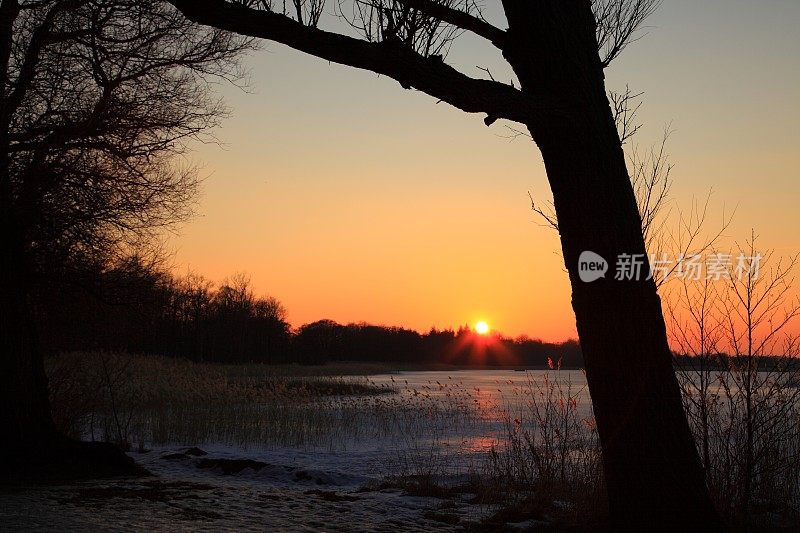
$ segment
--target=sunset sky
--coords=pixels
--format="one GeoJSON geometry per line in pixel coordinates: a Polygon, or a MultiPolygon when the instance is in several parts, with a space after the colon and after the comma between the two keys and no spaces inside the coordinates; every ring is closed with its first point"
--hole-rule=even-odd
{"type": "MultiPolygon", "coordinates": [[[[177,274],[192,270],[218,281],[239,271],[250,274],[256,293],[273,295],[285,304],[294,327],[323,317],[342,322],[362,321],[427,330],[484,320],[503,333],[559,340],[576,336],[568,282],[556,232],[544,226],[530,208],[528,191],[542,201],[550,198],[540,154],[530,140],[509,141],[504,123],[487,128],[479,115],[468,115],[386,78],[312,58],[273,43],[250,56],[251,90],[246,93],[227,86],[221,90],[233,114],[216,133],[223,146],[199,145],[191,156],[206,177],[196,219],[171,240],[177,274]]],[[[713,189],[711,227],[721,219],[723,210],[737,209],[728,233],[732,240],[745,238],[753,226],[761,236],[761,244],[784,256],[799,251],[800,147],[800,3],[795,0],[667,0],[649,22],[646,34],[607,70],[607,87],[645,92],[640,117],[645,126],[632,142],[646,148],[671,124],[670,155],[675,167],[674,206],[684,208],[713,189]]],[[[447,61],[474,78],[483,75],[475,66],[488,67],[496,79],[507,81],[511,75],[494,50],[467,36],[456,42],[447,61]]],[[[496,2],[488,1],[487,17],[497,22],[496,2]]]]}

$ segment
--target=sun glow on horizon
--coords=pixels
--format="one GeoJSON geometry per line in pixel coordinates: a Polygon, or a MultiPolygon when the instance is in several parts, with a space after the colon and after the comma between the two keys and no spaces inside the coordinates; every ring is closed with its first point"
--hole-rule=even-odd
{"type": "Polygon", "coordinates": [[[482,335],[486,335],[489,331],[490,329],[488,324],[484,321],[478,321],[475,325],[475,330],[478,334],[482,335]]]}

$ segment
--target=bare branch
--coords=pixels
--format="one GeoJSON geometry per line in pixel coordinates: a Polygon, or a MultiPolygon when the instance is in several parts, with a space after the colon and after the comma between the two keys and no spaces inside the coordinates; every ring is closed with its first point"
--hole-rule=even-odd
{"type": "Polygon", "coordinates": [[[425,57],[399,42],[392,41],[370,42],[302,25],[286,16],[268,11],[258,11],[221,0],[169,0],[190,20],[203,24],[211,25],[244,35],[276,41],[303,52],[337,63],[378,73],[393,78],[406,88],[415,88],[466,112],[487,114],[488,123],[500,118],[534,125],[543,114],[560,113],[561,109],[557,102],[531,97],[503,83],[471,78],[457,71],[442,61],[440,57],[425,57]]]}
{"type": "Polygon", "coordinates": [[[559,228],[556,213],[551,201],[546,208],[539,207],[535,202],[531,192],[528,193],[531,204],[531,209],[545,221],[544,225],[553,229],[558,232],[559,228]]]}
{"type": "Polygon", "coordinates": [[[24,3],[14,21],[10,53],[4,73],[3,112],[7,127],[3,132],[2,153],[8,162],[3,177],[15,223],[24,233],[32,265],[59,265],[75,257],[107,257],[131,247],[157,241],[163,232],[171,230],[191,215],[199,182],[196,170],[182,158],[189,139],[203,139],[227,111],[208,89],[219,80],[240,79],[244,74],[237,63],[244,52],[252,48],[252,41],[221,30],[203,28],[187,20],[172,7],[157,0],[96,0],[89,2],[48,0],[24,3]]]}
{"type": "MultiPolygon", "coordinates": [[[[501,50],[504,46],[507,36],[506,32],[473,15],[466,11],[455,9],[449,5],[452,1],[416,0],[398,0],[402,3],[419,10],[448,24],[473,33],[488,40],[501,50]]],[[[465,3],[465,8],[469,10],[469,3],[465,3]]]]}
{"type": "Polygon", "coordinates": [[[628,85],[626,85],[624,92],[618,92],[610,91],[608,96],[611,104],[615,123],[619,132],[620,142],[624,144],[640,130],[642,124],[636,123],[636,116],[642,104],[641,100],[637,101],[644,93],[632,93],[628,85]]]}
{"type": "Polygon", "coordinates": [[[595,17],[597,29],[597,38],[603,66],[608,66],[631,43],[641,38],[637,34],[645,20],[660,6],[662,0],[592,0],[592,7],[595,17]]]}

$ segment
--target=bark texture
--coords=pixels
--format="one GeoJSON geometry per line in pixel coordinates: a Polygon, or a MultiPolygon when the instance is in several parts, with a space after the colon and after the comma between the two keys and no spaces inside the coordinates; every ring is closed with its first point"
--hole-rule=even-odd
{"type": "Polygon", "coordinates": [[[567,110],[567,119],[530,122],[529,129],[542,153],[553,194],[563,252],[572,287],[572,302],[586,367],[586,372],[601,442],[611,515],[617,528],[672,530],[685,527],[715,529],[721,525],[707,491],[702,467],[683,409],[679,387],[672,365],[660,300],[645,261],[640,280],[614,280],[617,257],[621,254],[646,254],[640,217],[616,126],[606,95],[602,64],[596,47],[594,20],[588,2],[553,1],[508,2],[509,42],[504,54],[517,73],[522,85],[557,96],[567,110]],[[588,250],[603,256],[610,265],[606,277],[587,283],[578,278],[579,254],[588,250]]]}

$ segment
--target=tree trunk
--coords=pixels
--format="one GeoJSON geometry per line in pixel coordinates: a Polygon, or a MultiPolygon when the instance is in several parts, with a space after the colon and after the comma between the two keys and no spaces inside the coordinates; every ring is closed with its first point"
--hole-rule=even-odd
{"type": "MultiPolygon", "coordinates": [[[[25,260],[26,256],[22,232],[15,216],[14,197],[10,174],[10,159],[8,155],[8,130],[3,128],[0,132],[0,399],[0,426],[7,430],[12,437],[0,440],[0,450],[18,453],[41,441],[44,436],[54,433],[50,412],[46,381],[26,291],[31,270],[25,260]]],[[[3,27],[11,23],[4,20],[3,27]]]]}
{"type": "MultiPolygon", "coordinates": [[[[26,292],[28,272],[19,252],[9,242],[10,226],[3,225],[0,280],[0,393],[0,426],[6,430],[6,437],[0,440],[0,456],[8,460],[0,470],[0,484],[128,475],[141,475],[146,473],[114,445],[103,443],[88,443],[71,440],[60,434],[54,426],[50,412],[47,385],[42,355],[39,350],[34,321],[26,292]]],[[[3,215],[4,224],[8,217],[3,215]]]]}
{"type": "Polygon", "coordinates": [[[505,1],[510,30],[505,56],[518,75],[523,91],[559,98],[563,106],[559,117],[531,123],[528,128],[541,151],[553,194],[564,258],[572,286],[572,300],[601,444],[611,517],[617,528],[710,529],[719,527],[719,520],[708,495],[703,471],[682,405],[679,386],[673,370],[660,301],[654,281],[646,279],[649,266],[645,259],[640,280],[620,281],[613,279],[619,254],[646,254],[639,213],[626,168],[624,155],[605,91],[602,67],[597,49],[594,20],[588,0],[540,0],[536,2],[505,1]],[[606,276],[588,284],[578,277],[579,254],[588,249],[605,258],[610,268],[606,276]]]}
{"type": "MultiPolygon", "coordinates": [[[[33,326],[33,322],[24,289],[25,272],[20,260],[21,254],[18,247],[5,240],[2,250],[2,271],[0,275],[0,347],[2,355],[0,359],[0,396],[2,400],[0,411],[0,426],[10,431],[12,439],[3,439],[1,446],[11,445],[23,450],[54,431],[49,408],[46,380],[33,326]]],[[[11,228],[4,224],[4,233],[11,233],[11,228]]]]}
{"type": "Polygon", "coordinates": [[[68,439],[57,431],[51,416],[46,377],[33,315],[29,299],[30,279],[33,269],[26,259],[24,239],[14,216],[11,183],[8,172],[8,157],[0,152],[0,425],[6,432],[6,437],[0,440],[0,456],[8,460],[0,469],[0,484],[125,475],[139,475],[147,473],[115,446],[103,443],[86,443],[68,439]]]}

